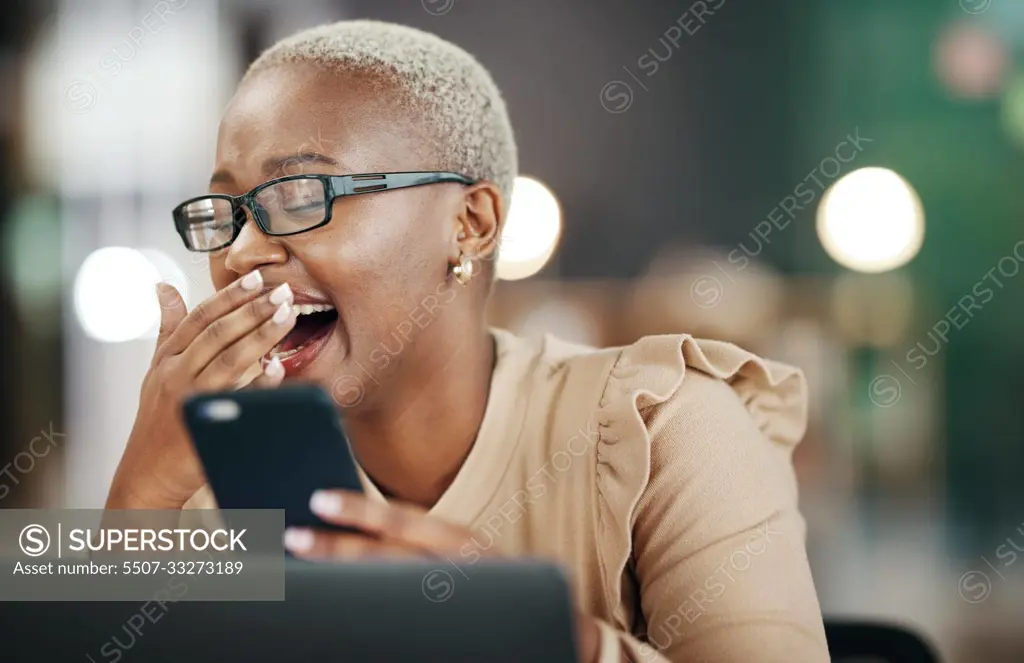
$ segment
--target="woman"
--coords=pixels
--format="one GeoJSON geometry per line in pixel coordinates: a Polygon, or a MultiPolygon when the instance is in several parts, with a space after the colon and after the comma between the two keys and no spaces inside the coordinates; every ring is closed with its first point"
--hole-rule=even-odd
{"type": "Polygon", "coordinates": [[[298,556],[324,560],[382,556],[441,555],[469,565],[484,555],[540,555],[561,562],[570,573],[579,610],[578,631],[582,661],[828,661],[821,617],[808,565],[790,453],[804,431],[804,383],[798,370],[758,358],[734,346],[680,335],[645,338],[629,347],[599,350],[556,341],[531,342],[485,326],[484,312],[516,167],[515,144],[504,104],[489,74],[470,55],[432,35],[396,25],[356,20],[310,29],[276,44],[251,65],[221,120],[210,192],[175,209],[177,229],[190,250],[208,251],[216,294],[189,313],[176,290],[161,285],[162,325],[152,365],[143,384],[139,412],[108,497],[107,508],[212,507],[213,502],[176,410],[189,393],[241,386],[274,387],[287,380],[315,381],[336,396],[363,473],[366,494],[317,493],[311,507],[327,521],[355,527],[363,534],[289,530],[285,545],[298,556]]]}

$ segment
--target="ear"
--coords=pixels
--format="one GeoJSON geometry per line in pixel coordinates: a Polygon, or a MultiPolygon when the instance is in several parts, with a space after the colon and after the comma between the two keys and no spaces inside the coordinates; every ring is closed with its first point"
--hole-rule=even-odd
{"type": "Polygon", "coordinates": [[[471,259],[479,261],[491,260],[497,253],[503,219],[503,202],[500,190],[494,183],[483,181],[466,188],[463,206],[454,225],[455,236],[452,245],[454,255],[450,257],[453,263],[458,261],[460,252],[471,259]]]}

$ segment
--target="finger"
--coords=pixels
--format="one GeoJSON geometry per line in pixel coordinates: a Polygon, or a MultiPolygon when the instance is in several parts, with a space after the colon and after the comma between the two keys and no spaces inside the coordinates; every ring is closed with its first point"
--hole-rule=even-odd
{"type": "Polygon", "coordinates": [[[337,525],[355,528],[382,539],[440,554],[458,550],[468,539],[466,531],[460,527],[428,514],[425,510],[413,505],[372,500],[361,494],[348,491],[334,490],[321,490],[314,493],[310,502],[310,509],[325,521],[337,525]]]}
{"type": "Polygon", "coordinates": [[[171,285],[162,282],[156,284],[156,292],[160,308],[160,323],[157,341],[155,357],[161,350],[166,342],[188,314],[186,306],[179,292],[171,285]]]}
{"type": "Polygon", "coordinates": [[[248,302],[212,322],[199,334],[182,354],[182,363],[186,372],[191,376],[199,375],[208,365],[228,348],[258,328],[265,322],[272,319],[279,320],[281,325],[289,314],[282,309],[293,302],[293,294],[287,284],[282,284],[274,290],[248,302]]]}
{"type": "Polygon", "coordinates": [[[280,385],[285,375],[285,371],[280,359],[278,357],[274,357],[262,367],[260,373],[244,388],[249,389],[263,389],[274,388],[280,385]]]}
{"type": "Polygon", "coordinates": [[[285,548],[297,557],[313,561],[376,559],[400,559],[421,558],[424,553],[395,543],[375,539],[358,533],[341,533],[301,528],[290,528],[285,531],[284,540],[285,548]]]}
{"type": "Polygon", "coordinates": [[[247,274],[216,293],[200,304],[179,323],[166,342],[164,352],[168,354],[177,354],[185,350],[204,329],[216,320],[245,303],[259,296],[263,289],[263,278],[258,270],[247,274]]]}
{"type": "Polygon", "coordinates": [[[297,318],[296,308],[284,303],[275,313],[273,317],[233,344],[225,348],[207,364],[195,379],[195,386],[201,390],[214,390],[225,389],[236,383],[254,362],[258,362],[292,330],[297,318]]]}
{"type": "Polygon", "coordinates": [[[265,369],[264,363],[262,360],[251,365],[232,386],[232,389],[239,390],[248,388],[256,378],[260,377],[265,369]]]}

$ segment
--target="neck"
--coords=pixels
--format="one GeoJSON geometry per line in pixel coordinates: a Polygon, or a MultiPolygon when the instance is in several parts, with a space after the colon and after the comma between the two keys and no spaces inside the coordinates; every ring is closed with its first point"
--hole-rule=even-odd
{"type": "Polygon", "coordinates": [[[470,334],[437,326],[426,331],[434,338],[421,337],[402,359],[401,376],[386,384],[386,397],[366,407],[346,412],[346,427],[355,454],[366,473],[386,495],[427,508],[435,504],[454,479],[476,440],[486,407],[494,364],[494,342],[487,328],[482,325],[470,334]]]}

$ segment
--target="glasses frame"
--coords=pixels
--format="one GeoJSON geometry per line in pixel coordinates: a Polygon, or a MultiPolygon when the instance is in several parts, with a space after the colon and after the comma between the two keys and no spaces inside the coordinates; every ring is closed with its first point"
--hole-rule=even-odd
{"type": "Polygon", "coordinates": [[[247,217],[245,210],[249,210],[253,219],[262,232],[269,236],[288,236],[300,234],[322,227],[331,221],[334,201],[343,197],[441,183],[477,184],[478,180],[458,173],[442,171],[412,171],[400,172],[342,175],[307,174],[288,175],[264,182],[247,193],[236,196],[225,194],[209,194],[193,197],[179,204],[172,211],[177,232],[188,250],[201,253],[207,253],[220,250],[233,244],[239,235],[247,217]],[[325,208],[324,219],[310,227],[288,232],[273,232],[269,230],[269,220],[267,211],[255,198],[260,192],[279,183],[299,179],[314,179],[320,181],[324,187],[325,196],[324,201],[325,208]],[[189,224],[183,214],[185,207],[198,201],[210,199],[226,200],[231,203],[234,222],[230,239],[218,246],[211,248],[193,248],[187,237],[189,224]]]}

